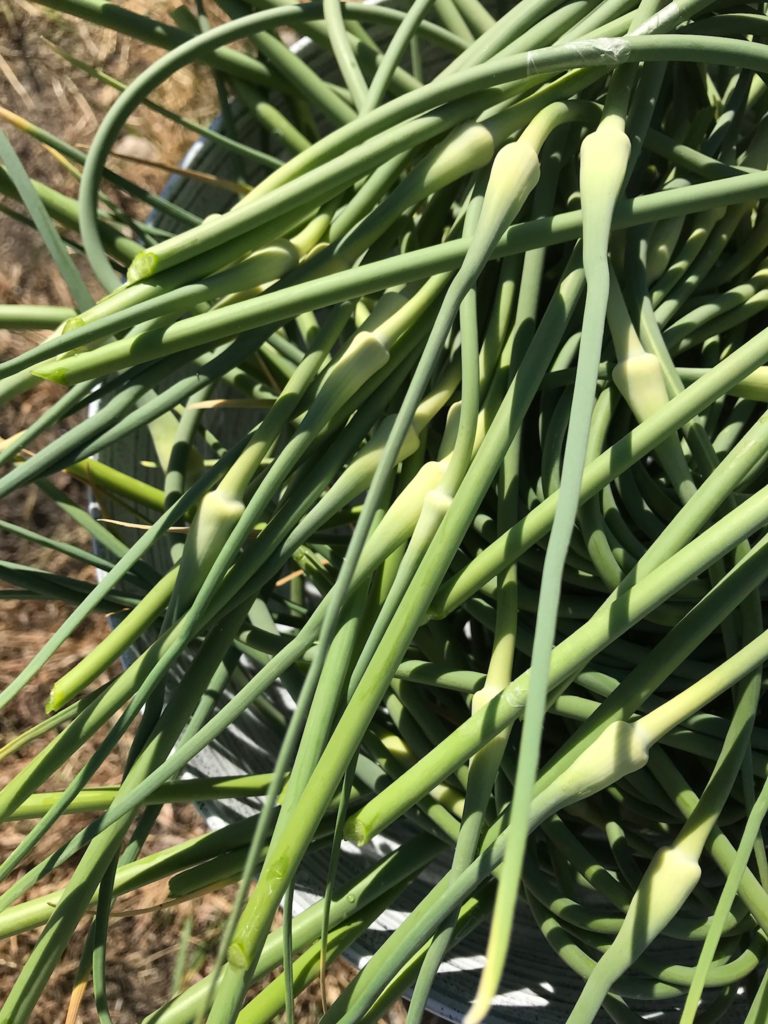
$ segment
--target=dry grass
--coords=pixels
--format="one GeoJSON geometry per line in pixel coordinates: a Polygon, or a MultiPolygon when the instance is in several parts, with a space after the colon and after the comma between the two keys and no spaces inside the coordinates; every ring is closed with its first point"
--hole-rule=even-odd
{"type": "MultiPolygon", "coordinates": [[[[75,68],[50,48],[49,42],[75,54],[121,80],[131,81],[154,56],[149,47],[22,0],[0,0],[0,105],[80,146],[87,146],[105,110],[114,98],[114,91],[75,68]]],[[[162,907],[166,889],[161,883],[119,904],[122,909],[150,908],[149,912],[122,916],[114,924],[110,938],[110,1008],[114,1024],[133,1024],[169,996],[179,949],[179,936],[192,918],[191,936],[184,966],[184,984],[192,983],[209,967],[232,892],[209,895],[185,905],[162,907]]],[[[67,292],[33,231],[0,214],[0,303],[69,304],[67,292]]],[[[26,664],[68,611],[54,602],[4,601],[0,607],[1,678],[5,684],[26,664]]],[[[39,720],[50,684],[104,635],[105,622],[94,617],[82,627],[1,719],[0,742],[39,720]]],[[[118,149],[132,157],[169,163],[176,162],[192,140],[188,132],[144,108],[132,118],[118,149]]],[[[48,534],[86,545],[88,540],[63,519],[56,505],[33,488],[5,503],[0,515],[48,534]]],[[[203,122],[215,111],[215,95],[208,72],[188,69],[178,74],[154,97],[179,112],[203,122]]],[[[63,1024],[80,954],[82,928],[35,1011],[34,1024],[63,1024]]],[[[7,129],[30,175],[74,196],[77,181],[46,149],[17,130],[7,129]]],[[[164,808],[145,850],[157,850],[204,831],[193,808],[164,808]]],[[[53,557],[6,534],[0,534],[0,558],[86,576],[89,572],[60,556],[53,557]]],[[[51,388],[43,385],[11,408],[0,409],[0,437],[11,435],[35,418],[51,398],[51,388]]],[[[35,938],[27,935],[0,944],[0,1002],[8,991],[35,938]]],[[[155,189],[162,185],[164,171],[117,159],[113,167],[155,189]]],[[[0,357],[6,357],[36,343],[43,335],[14,335],[0,329],[0,357]]],[[[48,832],[40,851],[49,853],[85,821],[70,817],[48,832]]],[[[320,997],[316,985],[300,996],[296,1013],[305,1023],[318,1018],[320,997]]],[[[10,779],[45,740],[40,740],[20,754],[0,762],[0,784],[10,779]]],[[[24,824],[6,823],[0,831],[0,858],[9,855],[25,832],[24,824]]],[[[94,780],[103,783],[120,781],[125,747],[108,758],[94,780]]],[[[329,980],[329,998],[335,997],[350,975],[343,964],[329,980]]],[[[98,1018],[87,992],[78,1017],[80,1024],[95,1024],[98,1018]]],[[[75,482],[60,474],[56,481],[78,502],[85,498],[75,482]]],[[[135,0],[128,6],[158,16],[157,6],[149,0],[135,0]]],[[[67,873],[64,869],[51,877],[47,889],[60,885],[67,873]]],[[[72,764],[57,780],[62,787],[76,767],[72,764]]],[[[402,1020],[402,1007],[395,1008],[389,1019],[402,1020]]],[[[84,758],[95,749],[98,736],[83,751],[84,758]]]]}
{"type": "MultiPolygon", "coordinates": [[[[116,93],[56,55],[49,43],[77,55],[121,80],[130,81],[152,60],[150,48],[21,0],[0,3],[0,104],[79,146],[86,146],[116,93]]],[[[210,963],[223,917],[229,908],[229,893],[212,894],[188,904],[157,909],[165,897],[165,886],[157,884],[120,903],[121,909],[151,907],[152,913],[122,916],[115,921],[110,938],[110,1008],[115,1024],[132,1024],[169,996],[179,949],[179,937],[192,916],[192,932],[186,955],[185,984],[195,981],[210,963]]],[[[34,231],[0,215],[0,302],[68,304],[69,297],[34,231]]],[[[53,602],[5,601],[0,622],[3,680],[11,680],[62,620],[68,610],[53,602]]],[[[2,737],[10,737],[40,719],[44,700],[53,681],[102,637],[105,623],[95,617],[82,627],[2,718],[2,737]]],[[[138,111],[119,147],[123,152],[151,160],[176,161],[192,141],[188,133],[149,110],[138,111]]],[[[56,506],[34,488],[4,504],[1,515],[49,535],[87,544],[56,506]]],[[[157,98],[181,112],[206,120],[215,109],[211,91],[200,72],[190,69],[176,75],[157,98]]],[[[29,173],[65,193],[75,195],[77,181],[48,151],[19,131],[7,129],[29,173]]],[[[34,1022],[63,1023],[80,955],[81,929],[36,1010],[34,1022]]],[[[166,847],[204,830],[194,808],[163,808],[146,852],[166,847]]],[[[50,556],[5,534],[0,540],[2,558],[88,576],[63,556],[50,556]]],[[[0,437],[13,434],[33,419],[51,398],[52,390],[43,386],[0,414],[0,437]]],[[[0,999],[7,993],[35,938],[26,935],[0,945],[0,999]]],[[[115,160],[114,166],[155,189],[162,185],[163,171],[115,160]]],[[[45,836],[40,853],[50,852],[86,820],[69,817],[45,836]]],[[[0,330],[0,355],[7,356],[35,343],[42,335],[14,335],[0,330]]],[[[0,855],[8,856],[26,830],[24,823],[7,823],[0,833],[0,855]]],[[[25,751],[0,763],[0,783],[8,780],[45,740],[40,740],[25,751]]],[[[115,782],[121,779],[123,748],[108,759],[96,775],[96,782],[115,782]]],[[[98,1019],[88,992],[79,1015],[80,1024],[91,1024],[98,1019]]],[[[84,497],[77,484],[61,474],[57,480],[77,501],[84,497]]],[[[65,869],[52,876],[47,888],[58,886],[66,876],[65,869]]],[[[76,767],[70,764],[57,781],[63,786],[76,767]]],[[[98,737],[83,752],[83,759],[94,750],[98,737]]]]}

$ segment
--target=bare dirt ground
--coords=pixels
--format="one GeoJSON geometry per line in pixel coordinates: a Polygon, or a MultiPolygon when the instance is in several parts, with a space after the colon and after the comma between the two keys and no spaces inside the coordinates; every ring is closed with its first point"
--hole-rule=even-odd
{"type": "MultiPolygon", "coordinates": [[[[113,89],[71,66],[50,44],[75,54],[123,81],[130,81],[148,64],[156,50],[23,0],[0,0],[0,107],[27,118],[79,146],[87,146],[103,114],[116,95],[113,89]]],[[[173,994],[174,986],[193,983],[212,963],[221,924],[228,909],[232,891],[212,894],[187,904],[163,907],[164,886],[160,884],[119,905],[127,913],[115,922],[110,938],[110,1010],[114,1024],[132,1024],[173,994]],[[190,933],[185,949],[179,939],[184,932],[190,933]]],[[[0,303],[69,304],[68,295],[33,231],[0,212],[0,303]]],[[[11,680],[63,619],[68,609],[54,602],[0,601],[0,686],[11,680]]],[[[84,654],[104,634],[105,622],[94,617],[77,633],[6,713],[0,723],[0,745],[42,718],[45,698],[53,680],[84,654]]],[[[174,164],[192,141],[191,134],[144,109],[130,121],[130,133],[121,141],[120,152],[136,159],[174,164]]],[[[96,1024],[98,1017],[88,990],[76,1018],[67,1019],[67,1009],[81,951],[82,930],[37,1007],[34,1024],[96,1024]]],[[[86,546],[88,538],[36,489],[2,506],[0,518],[24,524],[40,532],[86,546]]],[[[155,97],[178,112],[204,122],[215,113],[215,89],[207,71],[188,69],[175,76],[155,97]]],[[[77,181],[43,146],[0,120],[31,175],[68,194],[76,193],[77,181]]],[[[0,558],[86,577],[90,571],[0,531],[0,558]]],[[[204,831],[194,808],[165,808],[146,847],[148,853],[204,831]]],[[[16,433],[45,407],[52,394],[42,386],[9,408],[0,409],[0,438],[16,433]]],[[[33,943],[34,935],[0,941],[0,1004],[33,943]]],[[[111,166],[158,189],[167,173],[162,169],[119,158],[111,166]]],[[[0,329],[0,359],[38,342],[44,334],[11,334],[0,329]]],[[[70,818],[50,830],[41,847],[43,853],[54,849],[87,820],[70,818]]],[[[21,753],[0,761],[0,784],[12,777],[45,740],[41,738],[21,753]]],[[[320,1002],[316,985],[299,997],[296,1016],[305,1024],[318,1018],[320,1002]]],[[[5,823],[0,830],[0,859],[9,855],[27,829],[24,823],[5,823]]],[[[120,781],[120,756],[112,756],[99,772],[95,784],[120,781]]],[[[328,980],[331,1001],[350,975],[343,965],[328,980]]],[[[56,482],[78,502],[85,500],[79,485],[62,474],[56,482]]],[[[126,6],[158,16],[158,6],[150,0],[133,0],[126,6]]],[[[48,888],[57,887],[67,875],[65,871],[52,875],[48,888]]],[[[392,1021],[404,1019],[401,1005],[389,1014],[392,1021]]],[[[62,787],[75,769],[71,765],[59,780],[62,787]]]]}

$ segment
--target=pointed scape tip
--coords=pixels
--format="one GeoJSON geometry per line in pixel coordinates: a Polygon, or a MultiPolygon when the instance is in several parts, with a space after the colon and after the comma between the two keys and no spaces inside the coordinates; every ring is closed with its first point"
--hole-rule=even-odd
{"type": "Polygon", "coordinates": [[[66,384],[68,381],[68,368],[60,362],[50,360],[39,364],[30,368],[30,375],[59,384],[66,384]]]}
{"type": "Polygon", "coordinates": [[[129,284],[134,284],[152,276],[157,271],[158,265],[158,258],[156,254],[150,250],[146,250],[137,254],[132,261],[128,268],[126,277],[129,284]]]}

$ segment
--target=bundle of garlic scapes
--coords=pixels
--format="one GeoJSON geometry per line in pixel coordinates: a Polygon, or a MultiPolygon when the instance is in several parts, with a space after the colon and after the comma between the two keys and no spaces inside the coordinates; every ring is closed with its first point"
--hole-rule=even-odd
{"type": "MultiPolygon", "coordinates": [[[[0,897],[0,935],[43,927],[0,1014],[0,1024],[24,1024],[80,922],[87,919],[93,962],[83,961],[104,1021],[109,1019],[104,963],[117,897],[167,877],[170,898],[191,899],[212,882],[239,880],[240,893],[213,973],[146,1019],[145,1024],[260,1024],[273,1018],[437,858],[446,871],[322,1019],[329,1024],[374,1021],[397,996],[410,991],[409,1022],[421,1020],[440,965],[469,930],[487,928],[487,957],[467,1019],[474,1024],[492,1012],[525,903],[547,942],[582,984],[573,1006],[551,1001],[552,1020],[589,1024],[603,1008],[619,1024],[639,1022],[652,1005],[684,1023],[765,1019],[768,867],[760,829],[768,807],[768,739],[760,704],[768,638],[763,622],[768,572],[768,331],[762,327],[768,300],[768,16],[763,5],[694,0],[672,3],[416,0],[411,4],[219,0],[228,20],[214,28],[178,11],[175,26],[95,0],[44,4],[149,40],[168,50],[117,96],[82,163],[76,202],[31,179],[0,134],[0,188],[37,228],[72,295],[72,308],[0,307],[1,326],[53,329],[48,339],[3,363],[0,394],[6,403],[50,380],[60,395],[34,424],[3,444],[0,495],[35,485],[68,507],[51,478],[63,469],[90,484],[101,502],[144,525],[140,533],[89,523],[100,554],[67,546],[101,575],[92,585],[2,562],[3,596],[71,600],[72,614],[0,696],[7,707],[90,614],[121,612],[113,632],[55,683],[40,724],[8,742],[1,757],[47,738],[0,793],[0,817],[37,819],[0,874],[16,878],[0,897]],[[138,193],[182,231],[132,221],[105,198],[102,185],[138,189],[104,167],[128,118],[170,75],[191,62],[209,63],[263,139],[261,148],[212,129],[210,145],[237,152],[250,186],[231,209],[201,219],[165,196],[138,193]],[[249,711],[278,720],[282,741],[269,774],[179,783],[186,765],[249,711]],[[259,796],[257,815],[156,855],[141,852],[163,801],[259,796]],[[324,900],[270,931],[308,850],[330,843],[324,900]],[[341,889],[334,876],[342,839],[361,844],[404,823],[412,837],[341,889]],[[124,734],[134,737],[123,781],[114,793],[93,789],[90,779],[124,734]],[[34,856],[51,823],[77,809],[95,816],[54,855],[34,856]],[[110,465],[109,451],[146,431],[150,466],[110,465]],[[286,26],[333,58],[329,77],[283,41],[286,26]],[[56,776],[93,735],[104,739],[62,792],[56,776]],[[26,898],[31,887],[63,864],[69,879],[50,896],[26,898]],[[105,295],[92,295],[72,254],[80,248],[105,295]],[[60,423],[57,439],[39,447],[39,434],[60,423]],[[283,973],[261,990],[257,983],[282,962],[283,973]]],[[[72,160],[66,144],[26,121],[25,131],[72,160]]]]}

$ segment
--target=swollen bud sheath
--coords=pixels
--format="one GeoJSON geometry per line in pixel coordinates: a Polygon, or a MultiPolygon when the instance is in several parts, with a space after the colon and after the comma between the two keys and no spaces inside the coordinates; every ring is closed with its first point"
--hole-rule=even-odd
{"type": "Polygon", "coordinates": [[[580,181],[581,201],[584,212],[583,230],[585,270],[598,251],[603,259],[607,250],[613,212],[625,178],[631,150],[631,143],[624,130],[622,119],[609,116],[602,121],[596,130],[585,137],[580,148],[580,181]]]}
{"type": "Polygon", "coordinates": [[[184,546],[176,592],[182,607],[186,606],[201,584],[216,559],[219,552],[244,512],[244,501],[215,489],[203,497],[184,546]]]}
{"type": "Polygon", "coordinates": [[[699,863],[680,847],[672,846],[660,849],[650,863],[632,899],[626,916],[613,942],[587,980],[584,988],[566,1024],[585,1024],[593,1020],[610,989],[676,916],[700,880],[701,870],[699,863]]]}
{"type": "Polygon", "coordinates": [[[618,364],[613,370],[612,379],[632,410],[638,422],[642,422],[665,406],[669,399],[659,358],[650,353],[645,352],[633,355],[618,364]]]}
{"type": "Polygon", "coordinates": [[[538,182],[540,175],[540,164],[538,151],[526,140],[520,139],[502,147],[493,161],[477,228],[477,237],[484,237],[487,232],[500,230],[515,217],[538,182]]]}
{"type": "Polygon", "coordinates": [[[486,165],[493,157],[495,145],[493,135],[487,127],[476,123],[469,123],[457,127],[430,158],[428,163],[423,169],[423,182],[425,193],[438,191],[462,177],[486,165]]]}
{"type": "Polygon", "coordinates": [[[585,195],[594,203],[602,202],[615,204],[620,192],[627,170],[631,148],[631,144],[620,118],[607,116],[601,122],[596,129],[583,138],[580,150],[580,187],[583,204],[585,195]]]}
{"type": "Polygon", "coordinates": [[[438,461],[431,461],[424,463],[391,504],[366,544],[361,562],[361,572],[363,566],[368,567],[366,571],[378,564],[399,546],[411,537],[422,516],[423,509],[429,496],[438,491],[445,475],[448,459],[438,461]]]}
{"type": "Polygon", "coordinates": [[[315,401],[305,420],[305,427],[309,429],[311,423],[320,427],[324,426],[363,385],[371,377],[389,361],[389,352],[376,335],[364,329],[354,337],[345,351],[335,360],[320,383],[315,401]]]}
{"type": "Polygon", "coordinates": [[[532,819],[538,823],[567,805],[585,799],[606,788],[626,776],[644,767],[649,757],[649,745],[648,738],[640,723],[631,723],[621,720],[610,723],[588,748],[581,753],[549,786],[534,799],[532,806],[532,819]]]}

